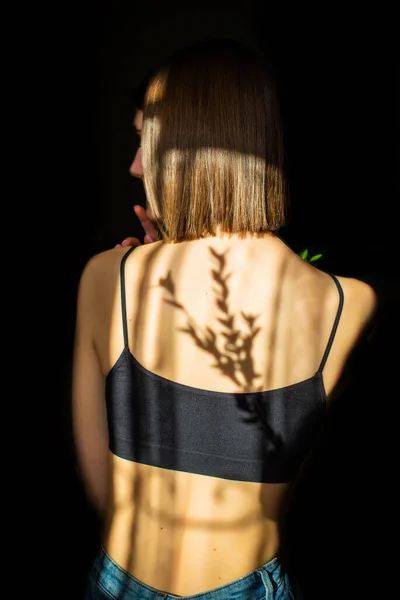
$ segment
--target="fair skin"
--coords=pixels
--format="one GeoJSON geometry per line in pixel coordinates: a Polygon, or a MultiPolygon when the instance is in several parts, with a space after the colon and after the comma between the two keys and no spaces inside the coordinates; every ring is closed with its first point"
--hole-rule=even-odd
{"type": "MultiPolygon", "coordinates": [[[[150,212],[140,205],[134,205],[134,211],[142,226],[145,234],[144,239],[145,244],[151,243],[157,241],[157,229],[150,217],[150,212]]],[[[142,154],[141,146],[140,148],[139,146],[129,170],[130,173],[133,177],[143,179],[142,154]]],[[[136,133],[140,140],[143,120],[143,111],[137,109],[133,125],[136,133]]],[[[128,237],[115,247],[124,247],[137,246],[141,245],[141,241],[134,237],[128,237]]]]}
{"type": "MultiPolygon", "coordinates": [[[[212,366],[212,360],[181,330],[188,324],[185,315],[165,301],[166,293],[159,283],[169,273],[176,286],[178,300],[188,309],[193,320],[205,327],[217,328],[220,316],[215,301],[211,274],[210,249],[225,256],[229,282],[229,301],[232,312],[256,315],[260,330],[254,342],[254,368],[260,376],[256,384],[266,391],[286,387],[312,377],[318,368],[330,334],[338,306],[338,292],[330,276],[302,260],[275,235],[266,234],[258,238],[220,235],[176,244],[153,242],[157,232],[145,209],[136,205],[134,209],[145,230],[145,245],[135,238],[128,238],[118,247],[99,254],[89,261],[80,281],[74,354],[73,393],[74,432],[79,460],[88,496],[104,519],[103,543],[108,554],[124,569],[149,586],[177,596],[198,594],[231,582],[247,574],[276,556],[280,546],[280,522],[290,488],[290,483],[248,483],[183,472],[177,472],[121,459],[109,452],[104,388],[107,375],[120,356],[123,346],[119,277],[120,262],[128,246],[139,246],[128,258],[125,268],[129,350],[139,363],[157,376],[200,389],[237,393],[237,386],[212,366]]],[[[365,283],[351,278],[339,277],[344,293],[344,308],[333,346],[322,375],[329,405],[334,401],[346,362],[375,313],[377,300],[374,291],[365,283]]],[[[129,170],[134,177],[143,177],[140,148],[129,170]]],[[[140,134],[142,115],[139,111],[135,119],[135,128],[140,134]]]]}

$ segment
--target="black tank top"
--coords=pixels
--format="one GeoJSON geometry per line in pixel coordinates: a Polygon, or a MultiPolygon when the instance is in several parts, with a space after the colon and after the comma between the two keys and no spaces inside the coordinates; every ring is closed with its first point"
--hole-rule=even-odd
{"type": "Polygon", "coordinates": [[[336,277],[331,275],[339,291],[339,304],[329,340],[318,370],[314,376],[301,382],[273,390],[250,393],[227,393],[204,390],[174,382],[149,371],[138,362],[129,350],[126,309],[124,265],[132,247],[124,256],[121,262],[120,277],[124,350],[106,378],[106,400],[109,434],[109,447],[112,453],[124,459],[157,467],[239,481],[270,483],[286,483],[294,479],[320,431],[326,407],[326,395],[323,383],[322,372],[331,348],[343,308],[343,291],[336,277]]]}

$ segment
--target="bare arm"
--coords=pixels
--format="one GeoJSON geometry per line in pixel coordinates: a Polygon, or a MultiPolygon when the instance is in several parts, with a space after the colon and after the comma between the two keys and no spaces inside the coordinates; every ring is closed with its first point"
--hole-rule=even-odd
{"type": "Polygon", "coordinates": [[[79,287],[73,361],[72,394],[73,428],[75,446],[79,469],[88,498],[100,515],[104,513],[108,494],[109,472],[108,432],[105,404],[104,379],[94,345],[92,336],[95,289],[95,268],[91,260],[82,274],[79,287]]]}

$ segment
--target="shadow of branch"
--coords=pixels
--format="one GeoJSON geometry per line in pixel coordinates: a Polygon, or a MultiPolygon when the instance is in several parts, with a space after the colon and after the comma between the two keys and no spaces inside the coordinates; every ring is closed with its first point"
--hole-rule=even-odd
{"type": "MultiPolygon", "coordinates": [[[[220,253],[209,247],[211,258],[215,263],[215,267],[210,271],[214,284],[213,290],[217,309],[219,314],[217,318],[220,327],[201,326],[196,322],[182,303],[177,298],[175,285],[170,270],[165,278],[159,278],[159,285],[167,292],[168,296],[164,301],[184,313],[187,320],[186,324],[180,331],[190,336],[196,346],[213,357],[214,361],[211,367],[219,370],[222,375],[230,379],[238,388],[237,392],[248,393],[261,391],[262,387],[257,382],[261,375],[255,371],[253,352],[253,341],[261,329],[255,325],[259,316],[243,313],[233,314],[229,307],[229,293],[228,280],[232,274],[226,272],[226,262],[225,253],[220,253]],[[241,319],[242,327],[238,324],[241,319]]],[[[241,407],[248,409],[248,405],[241,407]]],[[[237,402],[241,402],[239,397],[237,402]]]]}

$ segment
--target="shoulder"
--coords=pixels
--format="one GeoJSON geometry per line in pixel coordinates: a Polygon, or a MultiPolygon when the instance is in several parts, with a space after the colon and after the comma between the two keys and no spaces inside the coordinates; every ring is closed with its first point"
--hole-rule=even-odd
{"type": "Polygon", "coordinates": [[[115,248],[97,254],[91,257],[86,263],[82,271],[79,282],[79,295],[86,295],[92,292],[116,275],[118,275],[121,262],[124,256],[127,252],[127,248],[115,248]]]}
{"type": "Polygon", "coordinates": [[[89,280],[100,277],[109,271],[114,269],[119,266],[124,256],[131,248],[113,248],[94,255],[88,260],[83,269],[81,278],[84,280],[89,280]]]}
{"type": "Polygon", "coordinates": [[[378,294],[373,286],[358,278],[340,275],[322,270],[312,265],[305,263],[303,269],[306,279],[309,283],[317,302],[320,306],[322,311],[327,317],[327,322],[331,321],[333,315],[338,311],[340,304],[340,292],[343,292],[343,301],[339,324],[339,329],[349,341],[357,339],[372,328],[376,321],[379,307],[378,294]]]}
{"type": "MultiPolygon", "coordinates": [[[[81,283],[84,284],[88,283],[92,285],[108,281],[110,277],[116,274],[119,274],[122,260],[127,253],[137,257],[141,254],[141,247],[133,248],[129,247],[127,248],[113,248],[94,255],[88,260],[83,269],[81,276],[81,283]]],[[[129,262],[131,262],[131,258],[129,256],[129,262]]]]}
{"type": "Polygon", "coordinates": [[[155,253],[155,251],[160,249],[161,242],[154,242],[154,243],[138,246],[133,248],[129,247],[120,247],[107,250],[97,254],[90,258],[83,269],[82,276],[83,280],[91,280],[91,281],[107,279],[111,273],[119,273],[120,269],[121,263],[125,255],[129,254],[126,264],[134,264],[139,267],[141,263],[155,253]]]}
{"type": "Polygon", "coordinates": [[[115,291],[119,287],[121,266],[124,256],[127,258],[125,267],[126,273],[134,271],[139,274],[145,268],[147,263],[146,259],[153,254],[159,243],[154,243],[131,248],[122,247],[114,248],[96,254],[89,259],[82,270],[79,282],[78,295],[78,299],[86,305],[91,304],[99,307],[103,304],[108,304],[108,299],[113,302],[115,291]]]}
{"type": "Polygon", "coordinates": [[[351,310],[359,314],[361,318],[368,320],[375,315],[378,308],[378,295],[375,289],[367,283],[359,279],[348,277],[336,276],[343,290],[344,296],[344,301],[351,310]]]}
{"type": "Polygon", "coordinates": [[[367,283],[359,279],[341,276],[336,276],[343,291],[343,308],[341,320],[344,327],[345,337],[353,340],[357,344],[362,340],[366,341],[370,338],[376,327],[379,310],[379,306],[378,295],[375,289],[367,283]]]}

